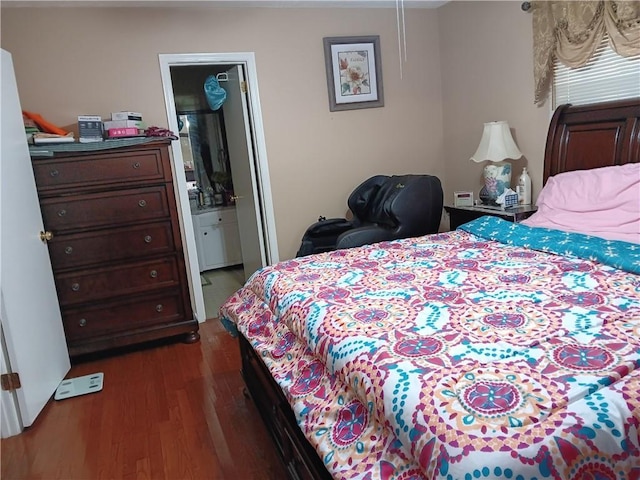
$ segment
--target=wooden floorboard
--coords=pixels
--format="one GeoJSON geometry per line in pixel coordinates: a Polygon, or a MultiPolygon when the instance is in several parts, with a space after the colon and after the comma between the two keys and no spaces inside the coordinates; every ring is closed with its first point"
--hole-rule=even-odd
{"type": "Polygon", "coordinates": [[[104,387],[101,392],[49,403],[31,427],[21,434],[1,441],[1,476],[2,480],[35,479],[49,480],[128,479],[170,480],[185,479],[241,479],[280,480],[286,478],[286,472],[251,400],[244,396],[237,339],[231,337],[215,319],[201,324],[201,341],[195,344],[173,343],[121,352],[117,355],[88,358],[74,364],[67,378],[104,371],[104,387]]]}

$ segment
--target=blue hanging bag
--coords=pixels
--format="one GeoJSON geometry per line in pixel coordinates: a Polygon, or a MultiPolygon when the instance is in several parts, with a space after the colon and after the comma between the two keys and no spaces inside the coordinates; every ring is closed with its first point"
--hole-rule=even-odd
{"type": "Polygon", "coordinates": [[[205,95],[210,108],[215,111],[221,108],[227,97],[227,93],[220,85],[218,81],[214,75],[209,75],[205,81],[204,88],[205,95]]]}

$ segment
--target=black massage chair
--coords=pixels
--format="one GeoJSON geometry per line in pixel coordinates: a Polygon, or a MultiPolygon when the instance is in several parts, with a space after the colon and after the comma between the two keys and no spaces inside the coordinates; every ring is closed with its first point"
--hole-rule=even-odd
{"type": "Polygon", "coordinates": [[[358,186],[349,196],[348,205],[354,219],[337,218],[327,219],[322,217],[305,231],[297,256],[299,257],[322,252],[359,246],[378,242],[423,235],[438,232],[443,206],[443,192],[440,181],[437,177],[429,175],[410,175],[392,176],[378,175],[370,178],[358,186]]]}

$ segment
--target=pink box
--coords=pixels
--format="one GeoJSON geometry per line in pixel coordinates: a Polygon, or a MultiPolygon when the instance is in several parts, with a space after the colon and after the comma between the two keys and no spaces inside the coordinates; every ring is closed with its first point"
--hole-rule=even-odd
{"type": "Polygon", "coordinates": [[[114,128],[108,129],[107,134],[109,138],[117,137],[136,136],[139,134],[139,129],[134,127],[130,127],[126,128],[114,128]]]}

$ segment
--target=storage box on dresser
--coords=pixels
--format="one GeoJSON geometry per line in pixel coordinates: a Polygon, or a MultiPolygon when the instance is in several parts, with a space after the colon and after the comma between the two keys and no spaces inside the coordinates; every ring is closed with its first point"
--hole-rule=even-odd
{"type": "Polygon", "coordinates": [[[167,140],[135,146],[87,152],[58,153],[52,158],[36,158],[32,161],[45,228],[54,234],[48,244],[69,351],[72,356],[181,334],[184,341],[190,342],[199,340],[197,321],[193,317],[190,301],[167,140]]]}

